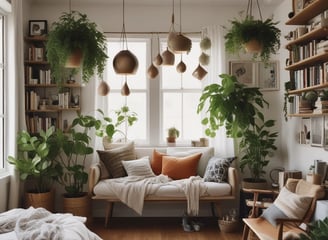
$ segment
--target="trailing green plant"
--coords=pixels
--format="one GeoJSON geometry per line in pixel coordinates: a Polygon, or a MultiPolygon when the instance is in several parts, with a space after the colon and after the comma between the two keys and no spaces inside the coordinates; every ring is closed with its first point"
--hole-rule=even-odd
{"type": "Polygon", "coordinates": [[[77,114],[79,115],[72,121],[72,125],[69,130],[70,131],[64,133],[60,130],[57,131],[57,138],[59,139],[61,152],[57,159],[58,164],[57,166],[60,174],[57,180],[60,184],[64,186],[66,192],[66,196],[70,197],[74,197],[83,195],[83,186],[87,183],[88,179],[88,174],[85,169],[86,163],[86,157],[93,153],[93,149],[90,145],[91,138],[89,136],[89,130],[93,129],[99,129],[101,126],[101,122],[93,117],[88,115],[77,114]]]}
{"type": "Polygon", "coordinates": [[[28,179],[31,180],[32,188],[30,191],[36,193],[41,193],[50,191],[53,183],[55,179],[59,173],[57,170],[56,163],[55,159],[59,153],[59,144],[57,140],[55,132],[55,128],[53,126],[45,131],[41,130],[39,135],[35,136],[31,136],[27,131],[23,130],[18,133],[17,140],[18,153],[17,158],[10,156],[8,158],[8,163],[15,165],[15,168],[19,171],[20,179],[24,181],[28,179]]]}
{"type": "Polygon", "coordinates": [[[261,110],[269,105],[258,88],[249,88],[245,85],[239,82],[235,76],[225,74],[221,74],[222,84],[211,84],[205,87],[201,96],[197,112],[200,113],[204,110],[206,115],[202,122],[206,127],[205,134],[211,137],[215,137],[217,130],[224,125],[227,136],[240,139],[239,146],[242,157],[240,161],[240,165],[242,172],[246,166],[250,171],[252,179],[256,181],[265,173],[264,169],[270,161],[266,158],[277,149],[274,143],[277,136],[277,132],[271,133],[270,128],[274,126],[274,120],[264,120],[264,116],[261,110]]]}
{"type": "Polygon", "coordinates": [[[101,127],[96,131],[96,135],[100,137],[108,136],[107,137],[110,142],[111,142],[115,133],[119,133],[123,135],[126,140],[127,136],[127,133],[125,133],[118,128],[123,124],[127,124],[126,128],[132,126],[138,119],[137,113],[133,111],[131,111],[129,107],[126,104],[119,109],[114,111],[116,117],[115,121],[111,118],[107,116],[106,117],[104,113],[101,109],[97,109],[97,113],[98,112],[101,114],[102,118],[101,123],[101,127]]]}
{"type": "Polygon", "coordinates": [[[303,232],[300,236],[300,239],[303,240],[326,240],[328,235],[328,217],[326,217],[326,218],[322,220],[318,220],[313,223],[309,224],[309,231],[307,235],[303,234],[303,232]]]}
{"type": "Polygon", "coordinates": [[[251,178],[257,183],[265,173],[264,168],[268,165],[269,161],[267,157],[271,155],[277,148],[275,145],[275,141],[278,135],[278,132],[271,132],[270,128],[274,126],[275,122],[274,120],[269,120],[265,121],[262,113],[258,113],[258,118],[259,117],[254,125],[244,131],[243,136],[239,145],[240,146],[240,150],[243,156],[240,160],[240,166],[242,173],[247,166],[251,174],[251,178]]]}
{"type": "Polygon", "coordinates": [[[205,87],[200,98],[200,100],[197,111],[199,114],[205,107],[207,108],[206,112],[207,116],[202,120],[202,124],[207,126],[205,132],[206,136],[215,137],[217,130],[222,126],[226,127],[228,137],[241,137],[244,131],[255,124],[256,115],[264,105],[268,105],[267,101],[263,98],[263,95],[258,88],[249,88],[245,85],[239,82],[235,76],[226,74],[221,74],[222,82],[221,84],[211,84],[205,87]]]}
{"type": "Polygon", "coordinates": [[[232,26],[224,37],[225,39],[225,47],[227,52],[234,54],[244,50],[244,44],[248,42],[253,39],[258,41],[262,47],[261,53],[254,53],[252,58],[260,58],[263,62],[267,63],[270,58],[270,54],[276,54],[280,47],[280,40],[281,30],[274,26],[279,22],[274,22],[270,17],[264,21],[260,20],[256,20],[251,16],[247,16],[241,20],[237,19],[230,21],[232,26]]]}
{"type": "MultiPolygon", "coordinates": [[[[83,82],[88,82],[91,76],[92,76],[96,73],[101,76],[106,65],[106,61],[108,57],[106,53],[106,39],[103,33],[97,30],[97,25],[89,20],[86,15],[76,11],[73,11],[69,13],[63,13],[58,20],[53,23],[50,32],[49,30],[48,40],[46,44],[47,59],[50,64],[53,76],[57,83],[62,83],[65,65],[70,54],[77,49],[82,50],[83,58],[81,66],[83,82]]],[[[73,72],[77,73],[77,69],[73,69],[73,72]]]]}

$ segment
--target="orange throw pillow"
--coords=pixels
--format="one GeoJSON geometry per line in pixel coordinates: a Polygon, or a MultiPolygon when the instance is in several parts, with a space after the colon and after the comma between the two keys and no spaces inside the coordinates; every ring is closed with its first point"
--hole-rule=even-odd
{"type": "Polygon", "coordinates": [[[160,175],[162,171],[162,157],[165,156],[166,156],[166,154],[158,151],[155,149],[154,148],[151,162],[151,167],[153,171],[156,175],[160,175]]]}
{"type": "Polygon", "coordinates": [[[201,157],[202,153],[199,153],[191,155],[185,157],[163,156],[162,165],[162,174],[166,175],[175,180],[181,179],[188,178],[191,176],[196,176],[197,172],[198,163],[201,157]]]}

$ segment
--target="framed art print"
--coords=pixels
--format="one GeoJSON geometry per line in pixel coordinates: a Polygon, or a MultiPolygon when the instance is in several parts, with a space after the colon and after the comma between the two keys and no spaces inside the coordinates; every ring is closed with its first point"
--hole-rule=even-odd
{"type": "Polygon", "coordinates": [[[251,61],[230,61],[230,74],[236,76],[236,77],[239,82],[244,84],[248,86],[249,87],[254,87],[257,85],[256,84],[255,63],[251,61]]]}
{"type": "Polygon", "coordinates": [[[311,138],[311,146],[323,147],[324,143],[324,117],[312,117],[311,120],[311,128],[310,132],[311,138]]]}
{"type": "Polygon", "coordinates": [[[47,34],[47,20],[30,20],[29,23],[29,36],[41,36],[47,34]]]}
{"type": "Polygon", "coordinates": [[[258,66],[258,76],[257,78],[258,86],[261,90],[266,91],[279,90],[279,80],[278,75],[279,77],[278,69],[279,69],[278,65],[278,61],[272,61],[267,64],[267,65],[262,62],[259,62],[257,66],[258,66]]]}

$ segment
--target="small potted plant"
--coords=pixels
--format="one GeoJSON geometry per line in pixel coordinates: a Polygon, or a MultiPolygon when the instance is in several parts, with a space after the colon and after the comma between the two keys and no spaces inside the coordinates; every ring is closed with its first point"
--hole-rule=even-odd
{"type": "Polygon", "coordinates": [[[82,80],[87,83],[91,77],[96,73],[100,76],[103,73],[106,63],[108,57],[106,53],[106,39],[104,34],[97,30],[97,25],[89,20],[86,15],[76,11],[71,11],[73,12],[63,14],[58,21],[54,22],[49,32],[48,39],[46,44],[47,60],[50,64],[52,72],[56,82],[60,84],[63,80],[64,68],[66,67],[72,69],[73,74],[77,72],[77,68],[81,68],[82,72],[82,80]]]}
{"type": "Polygon", "coordinates": [[[59,153],[59,144],[56,137],[55,129],[53,126],[45,131],[41,130],[39,135],[35,136],[31,136],[27,131],[23,130],[19,132],[17,137],[18,155],[16,158],[12,156],[8,156],[8,162],[14,165],[18,171],[20,176],[20,179],[26,182],[25,187],[27,188],[25,196],[25,203],[26,207],[30,206],[37,207],[43,207],[50,211],[54,211],[54,193],[53,185],[55,178],[60,174],[57,170],[57,165],[55,159],[59,153]]]}
{"type": "Polygon", "coordinates": [[[180,134],[179,130],[177,128],[173,127],[172,127],[168,129],[168,133],[167,142],[170,143],[174,143],[176,142],[176,138],[178,138],[180,134]]]}
{"type": "Polygon", "coordinates": [[[232,54],[238,53],[246,48],[246,52],[252,53],[254,58],[260,57],[261,61],[266,63],[270,58],[270,54],[276,54],[280,47],[280,40],[281,30],[274,26],[279,22],[274,22],[270,17],[264,21],[260,20],[256,20],[251,16],[247,16],[241,20],[235,19],[231,21],[232,25],[228,32],[225,36],[225,45],[226,51],[232,54]]]}
{"type": "Polygon", "coordinates": [[[96,135],[100,137],[103,137],[103,143],[104,149],[109,149],[113,148],[115,144],[113,144],[113,138],[115,133],[119,133],[123,135],[124,137],[125,142],[127,142],[127,128],[133,125],[138,119],[137,113],[133,111],[130,110],[130,109],[126,104],[119,109],[114,111],[115,115],[116,115],[115,120],[107,116],[106,117],[104,113],[101,109],[97,109],[97,113],[98,112],[101,114],[102,118],[101,123],[101,127],[96,131],[96,135]],[[126,131],[125,133],[118,128],[123,124],[126,124],[126,131]]]}

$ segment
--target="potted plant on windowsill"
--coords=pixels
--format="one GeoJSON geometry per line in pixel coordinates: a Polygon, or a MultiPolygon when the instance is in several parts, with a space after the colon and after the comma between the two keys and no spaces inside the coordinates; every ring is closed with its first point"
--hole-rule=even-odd
{"type": "Polygon", "coordinates": [[[120,133],[124,138],[124,141],[126,144],[127,140],[127,128],[133,125],[138,119],[137,113],[133,111],[132,112],[126,104],[119,109],[114,111],[115,115],[116,115],[115,120],[107,116],[106,117],[104,113],[101,109],[97,109],[97,110],[101,115],[102,118],[101,123],[101,127],[96,131],[96,135],[103,138],[103,143],[104,149],[111,149],[114,147],[119,146],[122,144],[117,144],[119,145],[113,143],[113,138],[116,133],[120,133]],[[125,133],[118,128],[124,124],[126,124],[126,131],[125,133]]]}
{"type": "Polygon", "coordinates": [[[100,76],[103,73],[106,63],[108,57],[106,53],[106,39],[103,33],[97,30],[97,25],[89,20],[86,15],[76,11],[71,11],[73,12],[63,14],[58,21],[54,22],[49,33],[46,45],[47,56],[47,60],[50,64],[53,76],[58,84],[62,83],[64,70],[65,67],[71,68],[73,72],[77,72],[77,68],[82,69],[82,80],[87,83],[91,77],[96,73],[100,76]],[[72,53],[76,53],[80,60],[75,60],[75,57],[72,57],[72,53]],[[74,60],[76,63],[69,63],[69,60],[74,60]]]}
{"type": "Polygon", "coordinates": [[[252,182],[261,181],[260,177],[265,173],[264,168],[270,162],[266,157],[276,149],[274,143],[277,136],[276,132],[271,133],[268,129],[274,126],[274,120],[269,120],[265,121],[261,111],[267,103],[258,88],[248,88],[237,80],[235,76],[225,74],[221,74],[222,84],[211,84],[205,87],[201,96],[197,111],[199,113],[204,110],[207,115],[201,122],[207,126],[205,133],[207,136],[216,137],[216,131],[223,125],[226,129],[227,136],[234,138],[239,139],[239,146],[242,157],[240,161],[242,171],[247,166],[251,173],[252,182]]]}
{"type": "Polygon", "coordinates": [[[174,143],[176,142],[176,138],[178,138],[180,134],[179,130],[177,128],[173,127],[172,127],[168,129],[168,133],[167,142],[170,143],[174,143]]]}
{"type": "Polygon", "coordinates": [[[12,156],[8,156],[8,163],[15,165],[16,170],[18,170],[21,180],[25,181],[25,186],[27,189],[25,196],[25,203],[26,207],[31,206],[36,207],[43,207],[50,211],[54,212],[54,196],[55,192],[53,186],[54,181],[58,174],[55,158],[59,155],[59,149],[54,127],[53,126],[45,131],[41,130],[40,134],[36,136],[31,136],[27,131],[23,130],[19,132],[17,137],[18,155],[16,158],[12,156]]]}
{"type": "Polygon", "coordinates": [[[225,36],[225,45],[226,51],[232,54],[238,53],[246,48],[246,52],[252,53],[254,59],[258,57],[265,63],[270,59],[270,54],[276,54],[280,47],[280,38],[281,30],[274,26],[278,23],[273,21],[270,17],[264,21],[260,20],[255,20],[252,16],[248,16],[240,20],[236,19],[232,20],[231,23],[232,25],[228,32],[225,36]],[[247,47],[251,47],[248,50],[247,47]]]}

